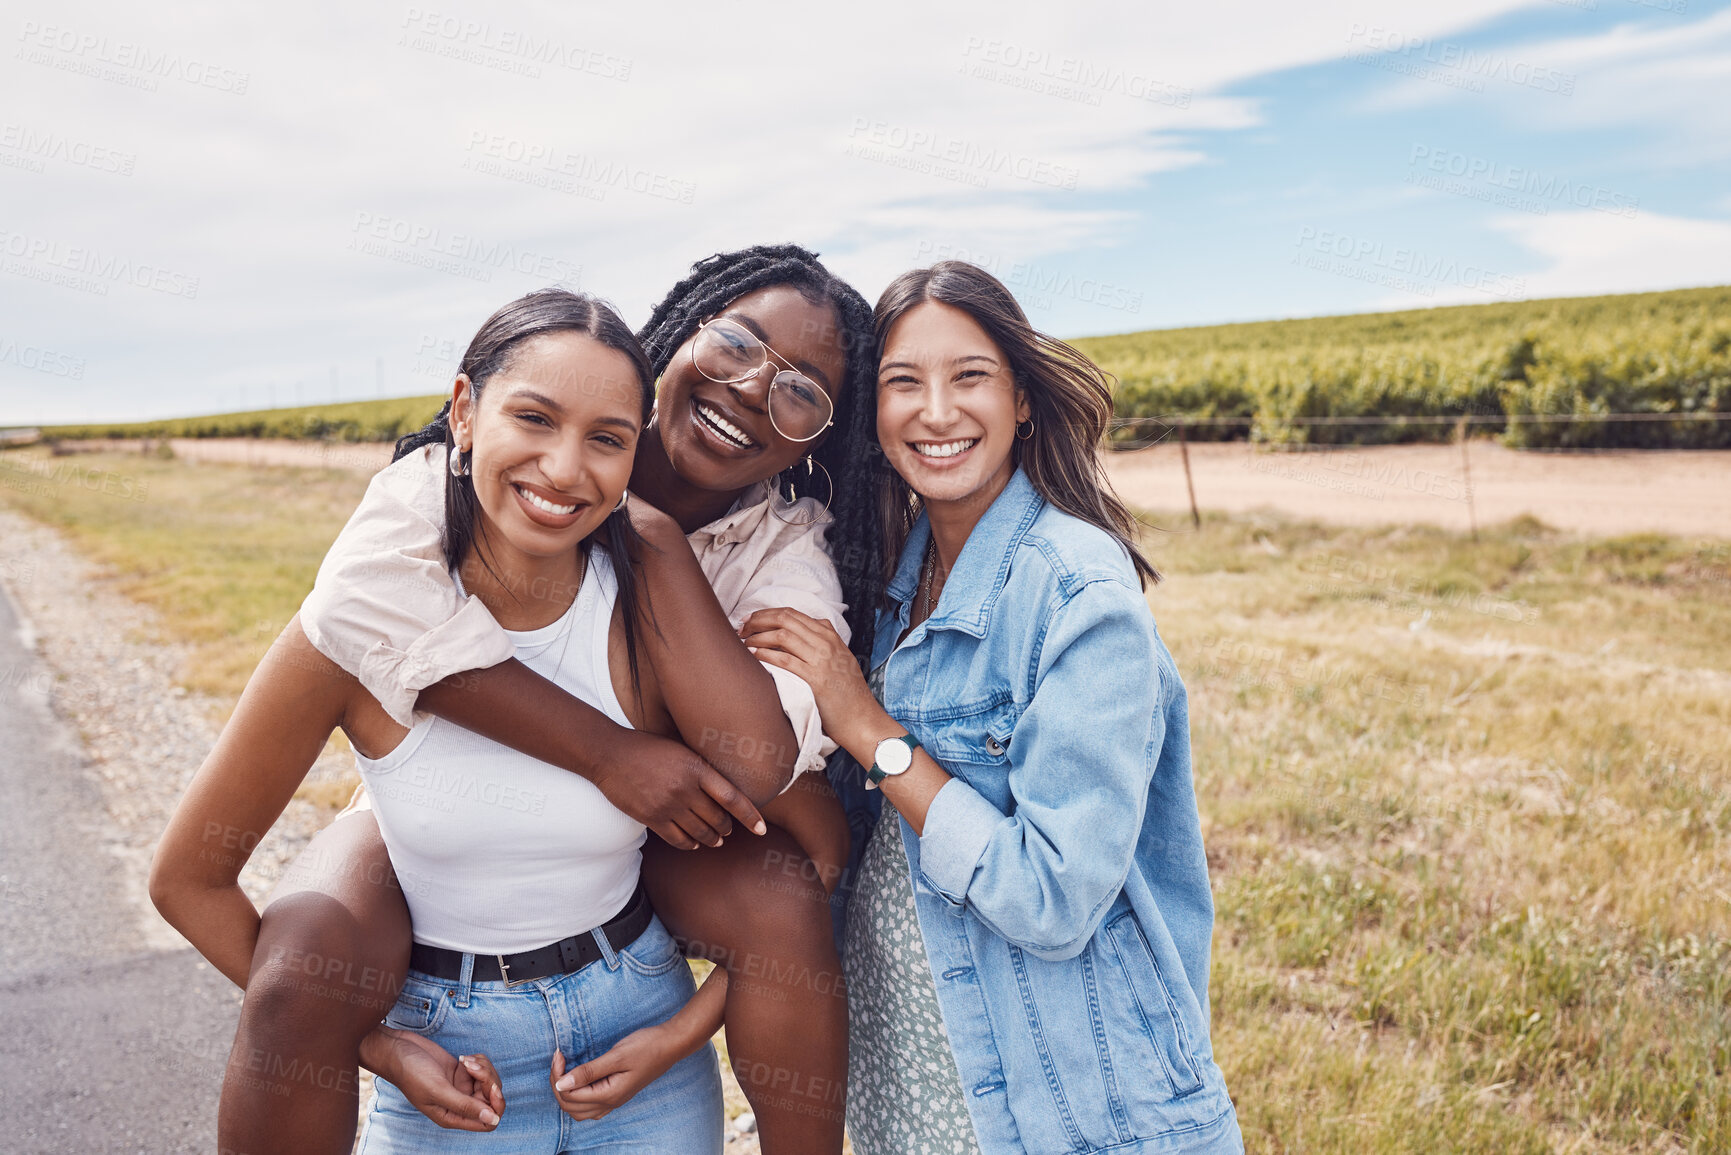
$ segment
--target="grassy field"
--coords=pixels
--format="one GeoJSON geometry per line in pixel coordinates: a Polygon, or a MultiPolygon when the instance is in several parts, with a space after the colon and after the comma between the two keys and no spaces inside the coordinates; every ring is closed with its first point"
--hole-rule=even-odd
{"type": "Polygon", "coordinates": [[[0,500],[47,524],[66,530],[81,549],[121,574],[125,593],[160,610],[166,630],[195,647],[183,680],[187,686],[232,701],[271,642],[297,610],[325,552],[365,490],[367,477],[347,470],[298,470],[193,464],[136,454],[50,456],[40,449],[0,452],[0,500]]]}
{"type": "Polygon", "coordinates": [[[1372,531],[1212,518],[1198,535],[1158,536],[1151,551],[1170,578],[1151,600],[1189,686],[1198,783],[1218,897],[1214,1038],[1254,1150],[1284,1152],[1722,1151],[1731,1149],[1731,547],[1647,537],[1584,543],[1520,521],[1469,540],[1436,530],[1372,531]]]}
{"type": "MultiPolygon", "coordinates": [[[[1213,1002],[1216,1053],[1230,1080],[1251,1151],[1292,1153],[1713,1152],[1731,1148],[1731,545],[1644,537],[1588,542],[1521,521],[1467,538],[1435,530],[1331,528],[1250,517],[1211,517],[1199,533],[1151,533],[1148,550],[1168,577],[1149,599],[1189,687],[1196,772],[1218,902],[1213,1002]]],[[[352,475],[185,464],[126,456],[53,459],[0,454],[0,498],[71,533],[199,645],[188,683],[230,695],[296,604],[363,482],[352,475]],[[51,475],[70,459],[84,472],[51,475]]]]}
{"type": "Polygon", "coordinates": [[[438,412],[447,397],[443,395],[363,401],[169,419],[125,424],[96,423],[44,427],[43,436],[56,439],[259,437],[347,441],[391,441],[426,424],[438,412]]]}

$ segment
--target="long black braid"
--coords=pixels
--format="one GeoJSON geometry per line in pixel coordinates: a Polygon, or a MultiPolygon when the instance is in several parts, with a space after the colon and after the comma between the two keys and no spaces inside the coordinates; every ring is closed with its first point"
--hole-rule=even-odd
{"type": "Polygon", "coordinates": [[[703,322],[746,293],[773,286],[791,286],[815,303],[828,303],[836,313],[838,337],[845,355],[845,384],[828,439],[810,455],[829,472],[834,494],[799,461],[780,475],[776,483],[785,497],[811,496],[829,502],[834,521],[829,533],[830,550],[838,570],[855,654],[864,664],[870,658],[875,608],[879,599],[880,520],[876,511],[876,475],[883,466],[876,439],[876,363],[872,309],[857,291],[826,269],[812,252],[796,245],[762,245],[703,259],[667,294],[638,333],[656,378],[665,371],[674,354],[703,322]]]}

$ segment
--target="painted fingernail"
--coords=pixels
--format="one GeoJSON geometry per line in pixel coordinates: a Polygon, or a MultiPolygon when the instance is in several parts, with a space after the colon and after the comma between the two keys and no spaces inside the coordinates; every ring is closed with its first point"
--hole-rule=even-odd
{"type": "Polygon", "coordinates": [[[574,1078],[568,1076],[559,1080],[555,1085],[557,1090],[561,1092],[569,1092],[574,1088],[575,1084],[574,1078]]]}
{"type": "Polygon", "coordinates": [[[484,1107],[480,1114],[480,1121],[485,1125],[490,1127],[498,1124],[500,1120],[498,1115],[489,1108],[484,1107]]]}
{"type": "Polygon", "coordinates": [[[756,834],[761,835],[766,834],[767,830],[766,824],[760,820],[753,828],[756,834]]]}

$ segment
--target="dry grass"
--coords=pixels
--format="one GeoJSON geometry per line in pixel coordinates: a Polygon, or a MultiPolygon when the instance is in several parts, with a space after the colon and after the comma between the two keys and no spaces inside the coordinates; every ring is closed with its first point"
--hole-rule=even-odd
{"type": "Polygon", "coordinates": [[[364,492],[368,478],[348,471],[201,465],[136,454],[95,454],[55,458],[35,449],[0,452],[0,498],[37,520],[68,532],[77,547],[121,577],[123,592],[158,609],[166,630],[195,646],[194,657],[183,675],[186,686],[233,701],[270,643],[298,609],[325,552],[364,492]]]}
{"type": "MultiPolygon", "coordinates": [[[[1246,517],[1209,519],[1200,533],[1152,535],[1149,550],[1168,577],[1149,599],[1189,686],[1197,778],[1217,892],[1214,1037],[1253,1152],[1720,1152],[1731,1148],[1731,590],[1731,545],[1649,538],[1583,542],[1525,520],[1468,539],[1441,531],[1340,529],[1246,517]]],[[[349,473],[178,464],[129,456],[55,461],[0,454],[0,497],[72,534],[199,647],[186,683],[231,696],[298,601],[365,482],[349,473]]]]}
{"type": "Polygon", "coordinates": [[[1200,534],[1154,535],[1151,551],[1169,578],[1150,598],[1190,689],[1197,775],[1217,893],[1214,1037],[1252,1150],[1286,1152],[1722,1151],[1731,1148],[1731,764],[1731,548],[1646,538],[1584,543],[1524,521],[1489,532],[1477,543],[1436,530],[1339,530],[1243,517],[1208,522],[1200,534]]]}
{"type": "MultiPolygon", "coordinates": [[[[0,452],[0,499],[39,521],[67,532],[76,546],[116,574],[122,592],[157,609],[164,630],[193,647],[180,681],[225,703],[224,718],[270,643],[297,611],[324,554],[365,490],[367,478],[350,471],[203,465],[137,454],[97,454],[55,458],[40,448],[0,452]]],[[[359,776],[310,778],[297,795],[335,810],[348,800],[359,776]]],[[[340,731],[330,739],[334,749],[347,751],[340,731]]]]}

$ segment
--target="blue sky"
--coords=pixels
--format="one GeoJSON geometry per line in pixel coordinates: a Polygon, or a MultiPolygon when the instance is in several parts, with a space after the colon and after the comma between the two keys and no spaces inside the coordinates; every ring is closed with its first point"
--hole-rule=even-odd
{"type": "Polygon", "coordinates": [[[897,271],[950,255],[979,260],[1012,284],[1038,325],[1065,336],[1231,321],[1731,282],[1731,6],[1687,0],[1231,3],[1205,7],[1111,2],[1008,13],[999,5],[879,5],[869,22],[795,5],[669,6],[648,21],[624,6],[523,3],[362,8],[314,0],[290,13],[185,5],[144,10],[106,0],[24,10],[9,27],[0,111],[0,423],[126,419],[439,391],[474,326],[505,299],[554,280],[608,296],[634,324],[695,258],[766,239],[814,246],[871,300],[897,271]]]}
{"type": "MultiPolygon", "coordinates": [[[[1721,5],[1712,42],[1697,45],[1717,74],[1675,76],[1672,92],[1644,92],[1628,73],[1695,55],[1680,50],[1711,13],[1677,14],[1603,0],[1596,12],[1548,3],[1507,14],[1407,51],[1383,50],[1388,64],[1484,60],[1482,68],[1435,66],[1436,76],[1413,79],[1355,59],[1329,60],[1253,78],[1226,91],[1254,102],[1259,124],[1197,139],[1206,161],[1163,175],[1142,198],[1137,225],[1116,253],[1114,276],[1129,278],[1144,260],[1177,276],[1149,276],[1145,314],[1158,326],[1673,287],[1731,281],[1731,256],[1722,229],[1731,216],[1731,179],[1725,121],[1731,36],[1721,5]],[[1385,267],[1401,247],[1426,254],[1445,275],[1450,261],[1491,275],[1409,277],[1390,286],[1292,262],[1295,254],[1334,256],[1344,244],[1320,244],[1327,233],[1380,247],[1385,267]],[[1653,220],[1706,221],[1701,252],[1652,252],[1653,220]],[[1618,237],[1632,250],[1608,268],[1584,268],[1594,234],[1605,244],[1618,237]],[[1624,59],[1588,59],[1622,39],[1630,40],[1624,59]],[[1590,105],[1621,104],[1618,117],[1597,115],[1590,105]],[[1524,77],[1525,86],[1498,81],[1508,75],[1524,77]],[[1660,42],[1639,52],[1642,36],[1660,42]],[[1464,86],[1482,79],[1482,93],[1464,86]]],[[[1058,323],[1088,329],[1087,314],[1071,308],[1058,323]]],[[[1373,257],[1341,262],[1356,273],[1379,271],[1373,257]]]]}

